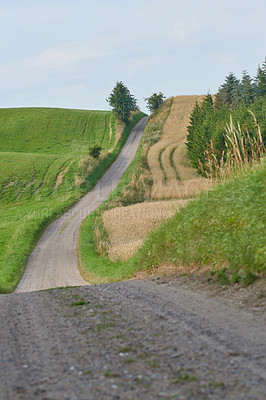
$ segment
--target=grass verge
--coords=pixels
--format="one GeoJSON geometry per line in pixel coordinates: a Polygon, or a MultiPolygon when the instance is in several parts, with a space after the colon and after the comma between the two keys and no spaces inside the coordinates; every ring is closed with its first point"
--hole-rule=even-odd
{"type": "MultiPolygon", "coordinates": [[[[111,282],[121,280],[130,276],[133,272],[132,268],[128,264],[121,261],[113,262],[105,255],[104,255],[106,248],[105,244],[101,245],[95,241],[102,240],[106,242],[108,236],[105,231],[102,222],[101,216],[104,211],[119,205],[128,205],[133,203],[132,192],[130,197],[125,196],[124,189],[131,180],[132,176],[142,160],[141,149],[142,146],[140,145],[134,159],[124,174],[118,185],[105,202],[96,210],[89,215],[84,221],[80,228],[78,247],[79,269],[84,279],[92,283],[111,282]],[[95,236],[95,230],[101,234],[99,238],[97,232],[95,236]]],[[[138,194],[138,200],[143,201],[138,194]]]]}
{"type": "MultiPolygon", "coordinates": [[[[141,249],[137,252],[135,256],[126,262],[111,262],[108,258],[101,256],[96,252],[94,240],[91,234],[96,213],[91,214],[85,221],[81,228],[79,246],[83,268],[83,274],[92,282],[108,282],[125,279],[133,275],[137,270],[149,270],[166,263],[174,265],[209,267],[211,272],[222,284],[233,283],[250,284],[259,276],[265,275],[266,243],[265,231],[266,175],[266,167],[264,163],[249,168],[208,192],[203,194],[183,208],[172,218],[167,221],[157,230],[151,233],[141,249]]],[[[122,181],[116,191],[121,190],[122,181]]],[[[123,179],[127,179],[126,174],[123,179]]]]}

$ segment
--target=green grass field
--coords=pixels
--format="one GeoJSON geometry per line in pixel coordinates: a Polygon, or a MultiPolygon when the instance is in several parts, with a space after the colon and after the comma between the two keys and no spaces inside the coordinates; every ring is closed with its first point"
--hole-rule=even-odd
{"type": "Polygon", "coordinates": [[[116,158],[126,140],[131,129],[144,114],[140,113],[134,116],[130,123],[125,129],[117,144],[115,146],[115,119],[112,113],[107,111],[90,111],[38,108],[27,108],[23,109],[0,109],[0,269],[0,293],[11,292],[16,286],[24,271],[28,257],[45,228],[49,223],[64,212],[94,186],[97,181],[116,158]],[[102,153],[98,161],[89,155],[89,149],[95,145],[101,145],[102,153]]]}
{"type": "Polygon", "coordinates": [[[116,146],[116,150],[112,152],[115,142],[115,121],[111,112],[101,111],[88,111],[53,109],[31,108],[27,109],[0,109],[0,267],[0,292],[5,293],[13,290],[16,286],[24,271],[27,259],[44,229],[50,222],[66,210],[97,182],[96,181],[110,164],[121,147],[122,143],[116,146]],[[103,149],[102,155],[98,161],[89,156],[89,148],[96,144],[101,145],[103,149]],[[110,129],[112,124],[112,136],[110,129]]]}
{"type": "Polygon", "coordinates": [[[39,108],[17,108],[12,109],[0,109],[0,151],[49,154],[52,153],[78,155],[88,152],[88,147],[98,143],[105,149],[109,148],[114,144],[115,138],[113,134],[110,141],[109,132],[111,112],[101,111],[72,110],[62,109],[39,108]]]}

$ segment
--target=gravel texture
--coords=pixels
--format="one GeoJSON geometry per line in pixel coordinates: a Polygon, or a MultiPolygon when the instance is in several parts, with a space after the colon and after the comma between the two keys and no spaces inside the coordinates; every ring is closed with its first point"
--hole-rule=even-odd
{"type": "Polygon", "coordinates": [[[0,296],[1,321],[0,328],[0,399],[7,400],[26,399],[58,400],[113,399],[169,399],[198,400],[202,399],[259,400],[265,399],[266,388],[265,379],[265,357],[266,343],[264,299],[255,313],[249,308],[240,308],[238,302],[215,296],[210,297],[210,293],[186,287],[182,280],[162,277],[116,283],[4,295],[0,296]]]}

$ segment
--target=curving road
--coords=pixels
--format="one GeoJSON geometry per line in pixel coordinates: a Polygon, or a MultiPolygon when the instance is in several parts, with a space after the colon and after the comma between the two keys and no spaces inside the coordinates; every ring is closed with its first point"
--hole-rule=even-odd
{"type": "Polygon", "coordinates": [[[139,145],[148,117],[143,117],[132,130],[126,143],[118,157],[109,169],[99,181],[94,188],[66,213],[49,225],[29,258],[26,270],[14,293],[29,292],[52,288],[69,286],[88,285],[88,282],[84,281],[80,275],[78,270],[77,253],[77,241],[79,229],[82,221],[104,201],[111,193],[117,185],[125,171],[132,161],[139,145]]]}

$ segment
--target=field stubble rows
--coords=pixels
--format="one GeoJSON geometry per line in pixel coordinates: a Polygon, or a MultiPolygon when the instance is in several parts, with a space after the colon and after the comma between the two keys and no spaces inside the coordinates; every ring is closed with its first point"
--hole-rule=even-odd
{"type": "Polygon", "coordinates": [[[178,96],[172,99],[170,111],[163,126],[163,131],[160,140],[151,146],[148,152],[147,157],[148,167],[150,171],[153,182],[150,195],[151,202],[147,201],[133,206],[124,207],[120,207],[104,212],[102,217],[103,223],[109,237],[108,254],[111,260],[125,260],[132,256],[137,249],[141,246],[148,233],[158,227],[162,221],[172,216],[180,206],[185,204],[189,199],[203,191],[208,190],[211,186],[211,182],[204,178],[200,177],[190,165],[186,155],[186,145],[185,145],[190,115],[195,105],[196,101],[201,102],[204,96],[178,96]]]}

